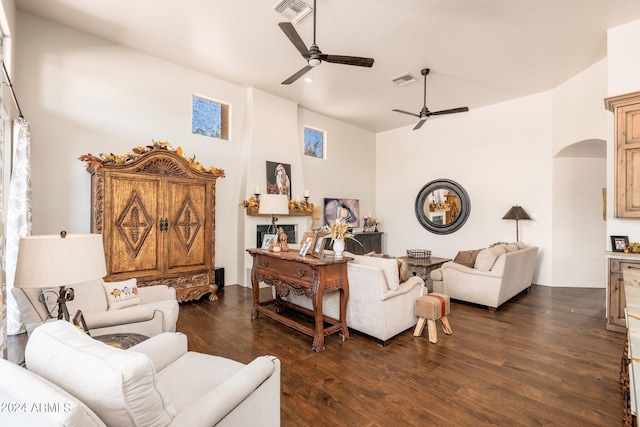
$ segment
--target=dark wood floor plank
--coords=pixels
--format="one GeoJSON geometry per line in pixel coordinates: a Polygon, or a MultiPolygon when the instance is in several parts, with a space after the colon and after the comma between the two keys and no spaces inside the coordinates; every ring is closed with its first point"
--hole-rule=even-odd
{"type": "MultiPolygon", "coordinates": [[[[336,333],[325,338],[326,351],[319,353],[311,351],[311,338],[268,318],[251,319],[252,294],[250,289],[235,285],[229,285],[219,292],[219,300],[181,303],[177,329],[188,336],[190,350],[218,355],[246,363],[263,354],[276,355],[282,362],[281,393],[281,426],[351,426],[382,427],[399,425],[420,427],[425,426],[623,426],[623,399],[619,376],[624,335],[605,330],[605,289],[552,288],[537,286],[517,296],[492,314],[485,308],[453,301],[449,318],[453,329],[453,335],[445,335],[438,324],[438,344],[430,344],[426,329],[422,337],[413,337],[412,330],[405,331],[383,347],[371,338],[352,331],[349,341],[341,342],[336,333]]],[[[9,353],[19,356],[24,339],[17,336],[8,339],[9,353]]],[[[271,289],[264,288],[262,299],[268,298],[271,289]]]]}
{"type": "MultiPolygon", "coordinates": [[[[533,286],[531,291],[520,294],[492,314],[485,308],[453,301],[450,319],[453,335],[444,335],[439,327],[439,344],[430,344],[425,330],[423,337],[413,337],[412,330],[405,331],[383,347],[370,338],[354,332],[346,342],[341,342],[335,334],[326,338],[326,351],[319,353],[311,352],[311,338],[267,318],[250,320],[252,299],[250,290],[239,286],[225,286],[218,302],[200,301],[182,305],[177,329],[189,335],[190,349],[232,358],[245,363],[262,354],[274,354],[282,361],[282,426],[340,426],[509,425],[537,426],[544,425],[621,426],[623,402],[619,377],[619,367],[624,335],[605,330],[604,289],[551,288],[533,286]]],[[[271,290],[263,289],[265,298],[271,290]]]]}

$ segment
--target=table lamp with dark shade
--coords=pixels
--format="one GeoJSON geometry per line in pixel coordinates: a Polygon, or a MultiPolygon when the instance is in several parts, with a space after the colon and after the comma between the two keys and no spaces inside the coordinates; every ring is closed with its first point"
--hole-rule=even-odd
{"type": "Polygon", "coordinates": [[[504,215],[502,219],[515,220],[516,222],[516,241],[520,240],[519,239],[518,220],[531,220],[530,216],[526,212],[521,206],[515,205],[510,208],[508,212],[504,215]]]}
{"type": "Polygon", "coordinates": [[[91,281],[106,276],[106,267],[103,243],[103,236],[99,234],[68,234],[64,231],[57,235],[44,235],[21,237],[19,244],[19,248],[14,286],[20,288],[46,288],[59,286],[58,303],[58,319],[64,319],[69,321],[69,314],[65,302],[74,300],[74,290],[68,286],[91,281]]]}
{"type": "Polygon", "coordinates": [[[271,215],[272,221],[267,233],[270,234],[277,234],[277,230],[276,223],[278,219],[275,215],[282,215],[289,214],[289,204],[287,195],[275,194],[265,194],[260,196],[259,211],[257,213],[271,215]]]}

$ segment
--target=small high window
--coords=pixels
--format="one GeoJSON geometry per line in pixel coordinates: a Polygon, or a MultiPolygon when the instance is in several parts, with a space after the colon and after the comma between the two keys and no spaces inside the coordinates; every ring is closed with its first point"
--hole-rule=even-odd
{"type": "Polygon", "coordinates": [[[230,105],[195,95],[192,96],[192,133],[205,136],[227,140],[229,140],[229,113],[230,105]]]}
{"type": "Polygon", "coordinates": [[[324,159],[325,157],[325,142],[326,132],[324,131],[304,126],[304,154],[308,156],[324,159]]]}

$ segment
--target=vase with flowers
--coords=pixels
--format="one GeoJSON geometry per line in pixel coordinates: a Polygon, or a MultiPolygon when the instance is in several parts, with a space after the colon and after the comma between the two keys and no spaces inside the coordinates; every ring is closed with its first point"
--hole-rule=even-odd
{"type": "Polygon", "coordinates": [[[345,246],[345,240],[348,239],[355,241],[362,246],[362,244],[357,240],[344,221],[337,220],[334,224],[325,224],[322,229],[322,232],[326,233],[331,239],[333,246],[332,246],[335,258],[342,258],[345,246]]]}

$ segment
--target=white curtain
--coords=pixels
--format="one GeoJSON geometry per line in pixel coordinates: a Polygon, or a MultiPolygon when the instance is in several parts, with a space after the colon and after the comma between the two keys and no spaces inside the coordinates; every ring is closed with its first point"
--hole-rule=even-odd
{"type": "Polygon", "coordinates": [[[4,110],[2,110],[2,114],[0,114],[0,292],[2,299],[0,302],[1,314],[1,322],[0,327],[2,330],[2,344],[0,348],[3,357],[6,357],[7,343],[7,328],[5,327],[7,317],[6,302],[5,257],[4,244],[5,240],[4,229],[4,180],[3,176],[4,162],[5,121],[3,120],[4,110]]]}
{"type": "Polygon", "coordinates": [[[7,330],[8,335],[18,334],[25,331],[20,316],[19,310],[11,292],[14,282],[19,242],[20,237],[31,235],[32,225],[31,180],[30,143],[30,131],[29,122],[23,118],[19,118],[14,121],[13,132],[13,158],[8,199],[7,218],[6,254],[7,330]]]}

